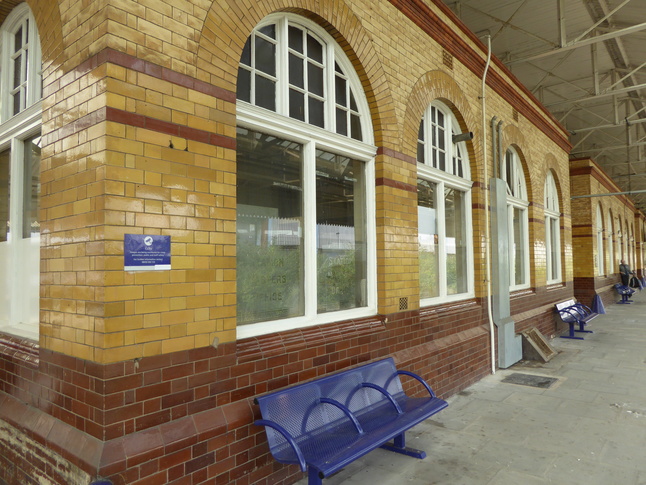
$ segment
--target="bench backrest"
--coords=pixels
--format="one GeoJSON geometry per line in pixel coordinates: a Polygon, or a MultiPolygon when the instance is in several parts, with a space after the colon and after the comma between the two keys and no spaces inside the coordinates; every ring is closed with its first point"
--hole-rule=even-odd
{"type": "MultiPolygon", "coordinates": [[[[328,425],[339,422],[348,421],[337,407],[330,405],[321,405],[318,400],[323,397],[336,400],[356,413],[384,402],[387,398],[377,391],[362,387],[363,382],[375,384],[384,388],[392,395],[402,395],[403,389],[393,359],[389,358],[383,360],[340,372],[332,375],[260,396],[256,400],[259,405],[263,419],[271,420],[281,425],[295,439],[328,425]]],[[[272,429],[266,428],[269,445],[272,449],[285,445],[285,439],[272,429]]]]}
{"type": "Polygon", "coordinates": [[[555,306],[557,310],[561,310],[565,308],[567,308],[576,304],[576,301],[573,299],[571,299],[566,301],[558,303],[555,306]]]}

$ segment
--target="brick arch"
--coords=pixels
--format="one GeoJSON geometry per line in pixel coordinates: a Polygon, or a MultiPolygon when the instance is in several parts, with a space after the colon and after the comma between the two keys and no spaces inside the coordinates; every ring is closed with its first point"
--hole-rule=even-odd
{"type": "MultiPolygon", "coordinates": [[[[43,87],[47,86],[47,78],[61,67],[66,59],[62,58],[64,51],[62,21],[59,6],[59,2],[50,0],[27,0],[27,3],[31,10],[36,21],[41,47],[43,75],[43,87]]],[[[9,3],[17,4],[22,2],[13,0],[8,2],[5,0],[2,4],[9,3]]]]}
{"type": "Polygon", "coordinates": [[[519,156],[525,179],[527,194],[527,200],[532,201],[534,200],[534,185],[532,179],[532,174],[529,168],[529,160],[531,160],[531,148],[527,142],[521,130],[516,125],[508,125],[503,128],[502,138],[503,137],[502,143],[505,149],[510,146],[514,147],[519,156]]]}
{"type": "Polygon", "coordinates": [[[551,154],[547,154],[545,158],[544,170],[540,172],[541,176],[536,181],[536,190],[535,194],[541,194],[541,195],[538,201],[542,206],[544,202],[545,179],[550,171],[552,173],[556,186],[559,202],[559,208],[562,217],[565,213],[566,208],[565,203],[565,197],[569,195],[569,189],[566,194],[564,183],[569,183],[568,175],[562,176],[559,175],[559,163],[555,156],[551,154]]]}
{"type": "Polygon", "coordinates": [[[455,80],[445,72],[437,70],[428,72],[419,78],[413,87],[406,107],[400,144],[402,152],[416,159],[417,145],[417,138],[421,119],[424,112],[432,101],[440,100],[451,109],[463,131],[474,131],[474,141],[467,144],[469,155],[471,176],[471,180],[479,180],[481,176],[482,165],[474,163],[476,159],[475,146],[480,146],[478,135],[480,128],[467,98],[455,80]]]}
{"type": "MultiPolygon", "coordinates": [[[[8,16],[18,4],[22,3],[23,0],[5,0],[0,2],[0,24],[2,24],[8,16]]],[[[27,3],[32,3],[31,1],[27,3]]]]}
{"type": "Polygon", "coordinates": [[[214,0],[206,18],[200,38],[197,54],[197,77],[216,86],[221,87],[235,93],[236,88],[238,65],[244,45],[251,32],[261,20],[270,14],[278,12],[289,12],[299,14],[321,25],[339,44],[354,67],[362,84],[369,105],[376,145],[381,146],[385,139],[392,139],[397,130],[396,125],[391,120],[395,119],[395,110],[385,73],[374,48],[372,39],[350,7],[345,2],[321,2],[314,0],[262,0],[254,4],[253,9],[242,9],[239,0],[214,0]]]}
{"type": "MultiPolygon", "coordinates": [[[[56,69],[62,64],[60,57],[63,52],[63,44],[62,23],[59,8],[59,2],[48,0],[25,0],[33,14],[36,21],[41,45],[43,72],[43,80],[51,72],[52,68],[56,69]]],[[[0,2],[0,24],[2,24],[15,8],[23,2],[23,0],[5,0],[0,2]]]]}
{"type": "Polygon", "coordinates": [[[607,230],[607,225],[604,214],[606,213],[606,209],[602,201],[597,201],[597,203],[594,208],[595,212],[594,213],[595,226],[596,225],[597,211],[597,207],[600,211],[601,215],[601,221],[602,227],[600,228],[604,231],[604,235],[607,230]]]}

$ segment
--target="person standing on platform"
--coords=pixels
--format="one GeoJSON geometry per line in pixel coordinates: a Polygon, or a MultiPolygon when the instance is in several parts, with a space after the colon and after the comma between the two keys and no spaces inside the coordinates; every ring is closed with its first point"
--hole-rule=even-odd
{"type": "Polygon", "coordinates": [[[628,286],[630,281],[630,277],[634,274],[624,259],[623,260],[622,258],[620,266],[619,264],[619,270],[621,278],[622,283],[624,286],[628,286]]]}

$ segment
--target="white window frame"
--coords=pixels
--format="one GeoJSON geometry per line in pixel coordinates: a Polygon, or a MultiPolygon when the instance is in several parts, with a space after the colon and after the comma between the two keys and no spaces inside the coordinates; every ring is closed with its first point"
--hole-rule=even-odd
{"type": "Polygon", "coordinates": [[[615,261],[615,256],[614,235],[614,225],[613,221],[612,212],[608,212],[608,225],[607,223],[608,230],[608,248],[607,252],[609,261],[608,262],[609,270],[609,274],[617,273],[618,267],[618,262],[615,261]]]}
{"type": "Polygon", "coordinates": [[[0,242],[0,327],[0,331],[37,341],[39,336],[40,234],[27,238],[22,237],[24,182],[24,141],[40,134],[42,123],[42,70],[40,42],[36,22],[26,2],[17,6],[7,18],[0,28],[0,151],[10,150],[10,184],[9,217],[11,224],[11,232],[6,242],[0,242]],[[20,113],[14,114],[12,97],[13,69],[12,54],[15,31],[29,22],[28,46],[26,63],[22,63],[23,77],[20,113]]]}
{"type": "Polygon", "coordinates": [[[514,147],[509,147],[506,152],[502,173],[504,179],[507,183],[507,196],[509,239],[509,272],[510,290],[514,291],[528,288],[530,284],[529,239],[529,224],[528,212],[529,202],[527,198],[526,184],[521,162],[518,153],[514,147]],[[516,244],[522,244],[522,259],[523,273],[526,279],[520,282],[516,282],[515,272],[516,254],[515,248],[516,244]],[[521,242],[515,241],[514,214],[514,210],[520,210],[522,214],[521,226],[522,238],[521,242]],[[510,174],[512,180],[506,180],[510,174]],[[509,163],[513,166],[508,167],[509,163]]]}
{"type": "Polygon", "coordinates": [[[625,259],[623,252],[624,249],[623,244],[623,227],[622,223],[620,219],[618,219],[617,237],[616,252],[616,264],[619,265],[622,259],[625,259]]]}
{"type": "Polygon", "coordinates": [[[546,272],[547,284],[556,284],[562,282],[561,252],[560,210],[559,207],[558,193],[552,172],[548,172],[545,183],[544,194],[545,237],[546,257],[546,272]],[[554,221],[557,232],[556,236],[552,234],[554,221]],[[556,274],[553,274],[552,267],[556,267],[556,274]],[[552,261],[552,254],[556,256],[556,261],[552,261]],[[552,248],[553,240],[557,247],[552,248]]]}
{"type": "Polygon", "coordinates": [[[289,117],[286,99],[288,74],[285,60],[286,44],[283,39],[278,39],[277,64],[277,89],[276,112],[237,100],[237,126],[303,144],[304,169],[303,176],[304,218],[311,221],[316,219],[315,156],[317,148],[364,162],[366,213],[367,263],[366,306],[352,309],[318,314],[316,303],[317,279],[316,266],[316,224],[305,224],[304,229],[304,262],[305,314],[298,317],[247,324],[237,326],[237,339],[246,338],[300,328],[375,315],[377,311],[376,219],[375,187],[373,182],[375,178],[374,159],[376,153],[371,122],[368,115],[369,106],[359,79],[352,65],[334,39],[315,23],[297,15],[286,13],[270,15],[258,25],[257,30],[270,23],[276,23],[279,30],[286,32],[288,25],[293,23],[315,34],[325,44],[327,60],[340,65],[354,92],[359,109],[363,141],[358,141],[349,137],[335,133],[334,116],[330,116],[336,104],[330,101],[328,88],[334,86],[329,77],[334,75],[334,69],[326,69],[326,129],[315,126],[289,117]]]}
{"type": "Polygon", "coordinates": [[[417,162],[417,177],[426,180],[436,185],[436,212],[438,236],[438,257],[439,285],[437,297],[425,298],[420,299],[420,306],[427,306],[473,298],[475,295],[473,271],[474,263],[473,249],[472,202],[472,194],[471,190],[473,183],[470,177],[470,169],[466,142],[453,143],[452,136],[461,132],[460,128],[454,113],[445,105],[436,99],[426,108],[420,126],[423,122],[424,140],[418,139],[418,150],[423,150],[424,156],[424,163],[417,162]],[[446,267],[446,257],[445,198],[444,194],[446,188],[454,189],[464,193],[467,260],[467,292],[450,295],[447,294],[446,267]],[[432,166],[434,148],[431,136],[431,130],[436,130],[435,125],[428,122],[431,116],[431,109],[441,111],[445,119],[444,140],[445,166],[449,171],[444,171],[432,166]],[[454,158],[456,158],[462,169],[463,177],[451,173],[455,167],[454,158]]]}
{"type": "Polygon", "coordinates": [[[626,256],[627,256],[626,260],[632,269],[636,268],[635,267],[635,261],[633,247],[633,228],[632,224],[628,225],[627,221],[626,223],[628,228],[628,232],[626,234],[626,256]]]}
{"type": "Polygon", "coordinates": [[[0,122],[5,122],[14,116],[13,109],[12,87],[14,65],[11,61],[14,42],[13,36],[17,30],[27,22],[29,23],[27,45],[22,47],[29,49],[26,61],[22,66],[25,71],[21,76],[21,92],[25,93],[21,101],[21,112],[33,105],[40,102],[42,95],[42,73],[41,50],[36,21],[26,2],[17,6],[6,19],[1,28],[0,41],[0,53],[2,60],[2,68],[0,72],[0,84],[2,88],[0,96],[0,122]]]}
{"type": "Polygon", "coordinates": [[[604,243],[604,232],[602,210],[601,204],[597,204],[596,217],[596,239],[597,243],[596,262],[596,275],[601,276],[605,275],[605,266],[604,262],[605,258],[604,243]]]}

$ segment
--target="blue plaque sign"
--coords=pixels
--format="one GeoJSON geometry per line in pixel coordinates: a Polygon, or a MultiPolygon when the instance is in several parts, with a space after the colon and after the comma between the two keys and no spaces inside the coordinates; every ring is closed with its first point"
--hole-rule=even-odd
{"type": "Polygon", "coordinates": [[[157,270],[171,270],[170,236],[127,234],[124,235],[124,271],[157,270]]]}

